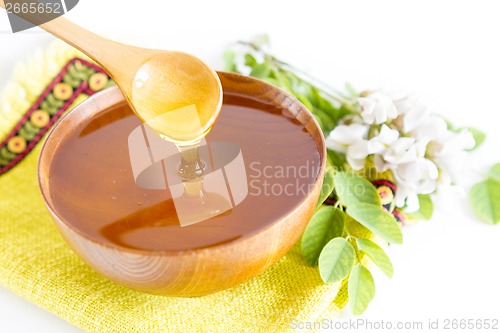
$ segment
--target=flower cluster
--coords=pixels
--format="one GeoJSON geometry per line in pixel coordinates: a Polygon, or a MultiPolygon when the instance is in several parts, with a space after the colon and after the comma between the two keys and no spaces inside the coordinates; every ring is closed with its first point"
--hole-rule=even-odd
{"type": "Polygon", "coordinates": [[[445,120],[437,116],[410,95],[396,97],[380,92],[366,92],[357,98],[355,105],[359,112],[340,119],[339,125],[332,130],[326,140],[328,148],[346,155],[347,160],[352,169],[360,170],[366,167],[367,160],[373,163],[379,172],[391,171],[398,187],[395,199],[396,206],[405,208],[408,213],[419,209],[418,194],[429,194],[434,192],[439,184],[452,184],[457,182],[463,168],[468,149],[472,149],[475,145],[474,137],[468,130],[454,131],[449,129],[445,120]]]}
{"type": "MultiPolygon", "coordinates": [[[[485,134],[476,128],[456,129],[412,96],[404,95],[398,96],[378,91],[359,94],[350,84],[341,92],[320,82],[308,74],[277,58],[268,52],[269,45],[265,38],[249,42],[239,42],[237,47],[225,53],[226,70],[249,74],[281,88],[293,95],[309,109],[326,136],[331,166],[325,173],[317,207],[301,239],[302,256],[309,265],[319,267],[319,274],[325,283],[337,283],[341,281],[349,284],[348,297],[353,315],[358,315],[364,312],[375,295],[375,282],[370,270],[372,266],[377,266],[388,277],[393,276],[393,266],[383,247],[384,243],[399,244],[403,242],[402,224],[433,217],[434,203],[431,194],[442,184],[456,184],[466,175],[463,171],[469,153],[479,147],[485,139],[485,134]],[[375,265],[365,265],[368,261],[375,265]]],[[[473,210],[480,219],[489,224],[500,224],[500,162],[489,169],[482,181],[471,187],[470,200],[473,210]]]]}

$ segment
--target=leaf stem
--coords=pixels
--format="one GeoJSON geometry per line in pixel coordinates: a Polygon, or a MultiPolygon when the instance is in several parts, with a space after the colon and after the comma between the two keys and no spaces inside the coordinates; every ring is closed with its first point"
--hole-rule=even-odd
{"type": "Polygon", "coordinates": [[[338,199],[334,206],[335,209],[339,208],[340,204],[340,202],[338,199]]]}
{"type": "Polygon", "coordinates": [[[359,254],[359,251],[357,245],[355,243],[356,243],[355,238],[357,238],[353,236],[348,234],[346,237],[346,240],[349,241],[352,239],[354,243],[355,245],[353,247],[355,251],[356,259],[356,263],[362,264],[361,261],[359,254]]]}

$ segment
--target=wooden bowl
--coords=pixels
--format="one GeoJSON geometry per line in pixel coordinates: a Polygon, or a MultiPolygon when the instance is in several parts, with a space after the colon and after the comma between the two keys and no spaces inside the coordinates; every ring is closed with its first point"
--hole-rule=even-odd
{"type": "Polygon", "coordinates": [[[64,214],[54,205],[51,193],[62,189],[50,188],[51,165],[58,152],[58,148],[72,130],[84,120],[112,107],[125,103],[124,97],[117,88],[111,88],[92,97],[68,113],[51,132],[44,145],[40,156],[38,174],[41,191],[46,205],[57,227],[68,244],[86,263],[99,273],[116,283],[135,290],[149,293],[174,296],[200,296],[226,289],[246,281],[260,274],[270,267],[289,251],[302,234],[316,206],[321,188],[326,158],[325,142],[320,129],[312,114],[296,99],[285,92],[262,81],[241,75],[219,72],[224,91],[245,95],[277,106],[288,111],[302,124],[312,137],[320,157],[320,165],[318,174],[308,194],[287,214],[278,218],[253,234],[225,243],[187,251],[164,251],[142,250],[111,245],[91,237],[82,230],[79,224],[65,218],[64,214]]]}

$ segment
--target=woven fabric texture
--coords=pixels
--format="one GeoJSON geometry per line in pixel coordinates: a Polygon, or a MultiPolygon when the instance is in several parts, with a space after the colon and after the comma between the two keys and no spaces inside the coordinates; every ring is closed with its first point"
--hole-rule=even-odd
{"type": "MultiPolygon", "coordinates": [[[[316,321],[336,315],[347,301],[346,285],[323,285],[316,268],[308,267],[301,257],[300,249],[296,246],[273,267],[253,280],[228,290],[198,298],[179,298],[156,296],[136,292],[117,285],[100,276],[80,260],[65,243],[54,226],[42,200],[37,181],[37,161],[43,140],[17,165],[7,173],[0,176],[0,284],[35,304],[90,332],[286,332],[290,330],[290,321],[316,321]]],[[[53,69],[55,61],[46,55],[57,54],[60,59],[56,63],[60,66],[76,53],[61,46],[52,46],[35,64],[52,69],[47,73],[42,72],[36,75],[58,75],[53,69]],[[53,48],[65,48],[63,57],[53,48]]],[[[29,106],[29,101],[12,103],[19,106],[18,110],[9,110],[11,119],[20,118],[29,106]],[[17,113],[18,117],[12,116],[13,111],[17,113]]],[[[45,88],[41,85],[33,84],[28,94],[34,98],[45,88]]],[[[3,96],[12,100],[15,93],[12,89],[3,96]]],[[[23,95],[18,93],[17,98],[23,95]]]]}

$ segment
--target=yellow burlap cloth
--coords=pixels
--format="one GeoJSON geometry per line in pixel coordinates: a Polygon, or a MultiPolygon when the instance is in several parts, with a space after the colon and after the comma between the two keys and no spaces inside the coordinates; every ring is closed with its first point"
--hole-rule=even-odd
{"type": "MultiPolygon", "coordinates": [[[[341,285],[323,285],[316,268],[308,267],[301,257],[300,250],[297,246],[273,267],[253,280],[231,289],[207,296],[196,298],[178,298],[155,296],[136,292],[117,285],[100,276],[80,260],[65,243],[54,226],[41,198],[37,181],[37,161],[44,137],[30,153],[10,170],[0,176],[0,284],[41,307],[90,332],[289,332],[291,321],[315,321],[335,316],[346,303],[347,295],[346,287],[341,285]]],[[[0,102],[0,140],[17,122],[68,60],[81,56],[67,46],[56,45],[38,54],[19,70],[0,102]]],[[[82,100],[78,97],[74,104],[82,100]]]]}

